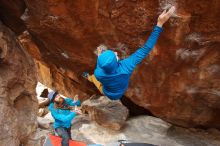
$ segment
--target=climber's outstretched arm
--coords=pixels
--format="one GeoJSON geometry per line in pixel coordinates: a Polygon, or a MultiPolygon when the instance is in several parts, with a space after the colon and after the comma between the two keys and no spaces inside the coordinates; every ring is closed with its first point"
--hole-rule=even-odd
{"type": "Polygon", "coordinates": [[[153,31],[147,41],[144,46],[140,48],[130,56],[127,58],[121,61],[121,64],[124,69],[128,72],[130,73],[134,70],[137,65],[138,64],[146,57],[155,45],[157,40],[159,36],[162,31],[162,27],[165,22],[172,16],[175,10],[175,8],[174,6],[170,8],[169,11],[166,12],[166,10],[164,11],[163,12],[158,18],[157,26],[154,27],[153,31]]]}

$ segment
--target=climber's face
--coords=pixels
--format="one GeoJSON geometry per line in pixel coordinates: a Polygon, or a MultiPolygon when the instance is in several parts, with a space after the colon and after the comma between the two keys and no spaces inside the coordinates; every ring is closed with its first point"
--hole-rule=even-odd
{"type": "Polygon", "coordinates": [[[58,94],[58,96],[57,94],[54,100],[56,103],[63,103],[64,102],[64,98],[62,97],[58,94]]]}

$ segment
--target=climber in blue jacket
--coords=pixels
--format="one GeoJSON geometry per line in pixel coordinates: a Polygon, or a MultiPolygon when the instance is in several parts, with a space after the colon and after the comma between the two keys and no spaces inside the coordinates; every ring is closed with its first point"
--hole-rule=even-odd
{"type": "Polygon", "coordinates": [[[174,6],[168,10],[164,10],[163,12],[158,18],[157,26],[154,27],[153,31],[144,46],[140,48],[130,56],[128,58],[118,61],[118,58],[116,53],[110,50],[106,50],[101,48],[98,48],[98,56],[96,68],[94,72],[94,75],[90,75],[86,72],[83,73],[83,77],[87,78],[90,82],[93,82],[100,92],[109,98],[113,100],[117,100],[121,98],[126,91],[128,87],[129,80],[132,73],[136,67],[149,53],[155,45],[157,40],[159,36],[162,31],[162,27],[165,22],[172,16],[175,10],[174,6]]]}
{"type": "Polygon", "coordinates": [[[73,109],[69,106],[80,106],[80,100],[78,100],[76,101],[69,98],[64,98],[60,96],[57,92],[51,91],[48,95],[49,101],[50,99],[49,110],[50,110],[52,115],[55,120],[54,124],[54,128],[56,132],[62,139],[62,146],[69,146],[69,141],[71,138],[71,122],[73,119],[77,114],[77,113],[70,110],[73,109]]]}

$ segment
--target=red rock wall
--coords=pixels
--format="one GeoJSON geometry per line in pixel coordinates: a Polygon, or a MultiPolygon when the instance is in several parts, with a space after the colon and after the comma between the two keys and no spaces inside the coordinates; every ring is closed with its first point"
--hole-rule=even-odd
{"type": "MultiPolygon", "coordinates": [[[[80,77],[82,72],[86,70],[92,73],[96,62],[96,56],[92,53],[98,45],[102,43],[115,50],[119,51],[121,56],[125,57],[129,55],[145,42],[156,22],[158,16],[162,9],[169,4],[175,5],[177,9],[176,17],[171,19],[164,27],[164,31],[161,36],[157,44],[152,52],[135,71],[132,77],[129,88],[126,94],[132,101],[141,106],[148,109],[155,115],[172,123],[183,126],[192,127],[213,127],[220,128],[220,97],[220,75],[219,40],[220,42],[219,27],[220,23],[219,18],[220,4],[220,0],[201,0],[197,1],[193,0],[95,0],[76,0],[72,1],[64,0],[25,0],[28,11],[23,17],[26,25],[33,41],[38,45],[42,61],[46,62],[49,66],[55,65],[57,69],[73,72],[75,84],[74,87],[90,93],[89,89],[94,89],[93,86],[85,81],[80,77]]],[[[72,86],[70,84],[65,86],[72,86]]]]}

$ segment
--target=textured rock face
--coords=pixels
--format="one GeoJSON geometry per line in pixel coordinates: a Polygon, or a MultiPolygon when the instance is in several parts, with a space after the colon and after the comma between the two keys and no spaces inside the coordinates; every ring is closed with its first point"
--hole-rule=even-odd
{"type": "Polygon", "coordinates": [[[127,108],[120,103],[120,101],[112,101],[107,98],[108,97],[103,96],[102,97],[95,99],[90,99],[83,102],[82,107],[83,112],[89,114],[90,119],[95,121],[100,125],[106,128],[113,130],[121,130],[125,124],[126,119],[127,120],[129,113],[127,108]]]}
{"type": "Polygon", "coordinates": [[[96,58],[93,52],[96,47],[102,43],[119,52],[122,58],[129,55],[145,42],[155,23],[158,15],[169,3],[177,6],[177,16],[164,26],[164,31],[153,51],[136,70],[133,75],[126,96],[139,105],[150,110],[155,115],[168,121],[182,126],[193,127],[213,127],[220,128],[220,92],[220,74],[219,43],[220,39],[219,28],[220,22],[219,18],[220,0],[199,0],[201,1],[189,0],[185,1],[179,0],[95,0],[76,0],[72,1],[60,0],[25,0],[28,11],[22,17],[26,24],[28,31],[32,36],[32,40],[38,45],[41,56],[41,61],[45,62],[52,68],[56,83],[52,83],[58,88],[69,89],[70,93],[76,92],[70,89],[76,89],[85,91],[90,94],[95,88],[80,77],[81,73],[86,70],[92,72],[95,66],[96,58]],[[66,81],[66,71],[71,75],[70,81],[66,81]],[[61,79],[63,84],[58,84],[61,79]]]}
{"type": "Polygon", "coordinates": [[[18,146],[27,142],[30,134],[36,130],[36,117],[38,105],[35,95],[35,89],[37,80],[35,71],[34,67],[34,63],[32,59],[16,40],[14,34],[6,27],[0,22],[0,116],[0,132],[1,146],[18,146]]]}
{"type": "MultiPolygon", "coordinates": [[[[42,55],[37,45],[32,41],[32,37],[30,35],[26,30],[23,34],[18,37],[19,40],[24,47],[27,51],[34,59],[35,63],[37,67],[38,81],[50,88],[53,89],[57,90],[64,95],[68,97],[72,97],[77,94],[79,95],[80,99],[83,99],[83,97],[88,97],[87,93],[92,93],[88,89],[86,93],[81,90],[80,86],[80,82],[76,76],[74,72],[73,72],[69,69],[60,67],[55,65],[50,62],[45,63],[43,60],[42,55]]],[[[39,92],[41,92],[44,90],[42,89],[43,90],[39,92]]]]}

